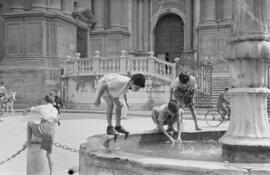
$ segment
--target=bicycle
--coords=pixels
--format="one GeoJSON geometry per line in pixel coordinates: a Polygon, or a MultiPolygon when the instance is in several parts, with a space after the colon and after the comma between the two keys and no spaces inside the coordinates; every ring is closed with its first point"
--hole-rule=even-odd
{"type": "Polygon", "coordinates": [[[218,110],[214,108],[209,110],[208,110],[205,115],[205,120],[207,124],[211,127],[217,127],[226,122],[230,120],[229,119],[228,115],[223,117],[222,116],[221,112],[218,110]]]}

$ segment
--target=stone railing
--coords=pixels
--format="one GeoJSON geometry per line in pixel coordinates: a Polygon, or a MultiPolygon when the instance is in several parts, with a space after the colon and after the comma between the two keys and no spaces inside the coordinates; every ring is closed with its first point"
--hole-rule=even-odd
{"type": "Polygon", "coordinates": [[[114,73],[127,74],[129,71],[131,74],[139,72],[151,76],[155,76],[155,77],[170,81],[176,76],[175,69],[175,63],[172,63],[161,60],[153,56],[153,52],[150,52],[148,57],[135,57],[130,55],[126,56],[126,51],[121,51],[121,56],[117,57],[101,57],[99,51],[96,51],[94,57],[90,58],[80,58],[80,54],[78,52],[76,58],[67,57],[67,59],[63,61],[64,74],[63,77],[76,76],[84,76],[96,74],[114,73]]]}

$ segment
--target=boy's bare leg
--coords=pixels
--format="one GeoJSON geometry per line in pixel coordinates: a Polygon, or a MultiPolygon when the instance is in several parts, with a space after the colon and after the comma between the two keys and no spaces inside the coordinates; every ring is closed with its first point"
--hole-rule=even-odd
{"type": "Polygon", "coordinates": [[[107,119],[107,125],[108,123],[107,130],[107,134],[110,135],[117,135],[119,134],[114,128],[112,125],[112,118],[114,105],[113,100],[111,97],[107,96],[106,96],[104,97],[103,97],[106,102],[107,106],[107,113],[106,111],[107,119]]]}
{"type": "Polygon", "coordinates": [[[109,96],[104,96],[106,97],[103,97],[107,105],[106,114],[107,121],[107,125],[110,126],[112,125],[112,120],[113,110],[114,106],[113,101],[109,96]]]}
{"type": "Polygon", "coordinates": [[[121,116],[123,104],[120,102],[119,98],[115,98],[114,101],[114,102],[116,106],[115,112],[116,122],[116,126],[120,126],[121,124],[121,116]]]}
{"type": "Polygon", "coordinates": [[[123,105],[119,99],[120,98],[116,98],[115,97],[114,102],[116,106],[116,124],[115,129],[117,132],[124,133],[125,135],[125,140],[128,136],[129,132],[122,127],[121,124],[121,114],[123,105]]]}
{"type": "Polygon", "coordinates": [[[51,152],[50,154],[47,150],[46,154],[47,158],[50,171],[50,175],[52,175],[53,163],[51,157],[51,152]]]}
{"type": "Polygon", "coordinates": [[[202,130],[198,127],[197,120],[194,108],[193,106],[189,106],[189,110],[190,110],[195,124],[195,129],[198,130],[202,130]]]}
{"type": "Polygon", "coordinates": [[[27,128],[27,137],[26,146],[30,146],[31,145],[32,131],[31,124],[34,123],[30,121],[29,123],[28,121],[27,128]]]}

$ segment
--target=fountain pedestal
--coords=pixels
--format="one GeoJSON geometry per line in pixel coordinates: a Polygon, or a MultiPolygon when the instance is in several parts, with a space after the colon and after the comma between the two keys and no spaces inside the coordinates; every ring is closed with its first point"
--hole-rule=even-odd
{"type": "Polygon", "coordinates": [[[231,122],[229,126],[228,130],[224,136],[219,140],[222,144],[223,155],[224,159],[230,162],[270,162],[270,139],[269,124],[267,114],[267,96],[270,92],[270,90],[266,88],[234,88],[231,90],[232,98],[232,107],[231,122]]]}
{"type": "Polygon", "coordinates": [[[267,97],[270,93],[270,91],[267,87],[268,83],[268,64],[270,57],[270,35],[268,32],[265,14],[266,8],[265,1],[260,1],[257,3],[247,0],[235,0],[233,5],[234,9],[233,18],[232,36],[227,45],[225,52],[225,58],[228,62],[233,82],[233,87],[230,91],[232,95],[232,108],[231,121],[228,130],[224,136],[219,140],[222,144],[223,155],[224,159],[230,162],[270,162],[270,128],[267,113],[267,97]],[[259,9],[261,13],[257,13],[259,9]]]}

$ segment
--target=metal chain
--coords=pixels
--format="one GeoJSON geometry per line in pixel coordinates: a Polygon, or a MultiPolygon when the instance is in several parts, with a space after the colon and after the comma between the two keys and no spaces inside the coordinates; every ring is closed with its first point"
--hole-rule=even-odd
{"type": "MultiPolygon", "coordinates": [[[[69,151],[71,152],[80,153],[80,151],[75,148],[70,147],[66,145],[62,145],[62,144],[55,142],[57,143],[54,143],[55,146],[59,148],[63,148],[61,149],[69,151]]],[[[26,149],[26,147],[22,147],[21,149],[14,154],[9,157],[5,160],[0,162],[0,166],[1,165],[11,160],[12,159],[13,159],[26,149]]],[[[36,143],[32,142],[32,144],[37,144],[40,142],[36,143]]]]}
{"type": "Polygon", "coordinates": [[[9,161],[17,156],[27,148],[25,147],[22,148],[14,154],[10,156],[10,157],[5,160],[0,162],[0,166],[1,165],[9,161]]]}
{"type": "Polygon", "coordinates": [[[59,148],[63,148],[61,149],[68,151],[73,152],[84,155],[85,156],[87,156],[89,154],[81,152],[78,150],[78,149],[70,147],[66,145],[63,145],[59,143],[55,142],[54,145],[59,148]]]}
{"type": "Polygon", "coordinates": [[[62,148],[63,150],[67,150],[67,151],[79,153],[79,152],[80,151],[75,148],[70,147],[66,145],[62,145],[62,144],[55,142],[57,143],[54,143],[55,146],[59,148],[62,148]]]}

